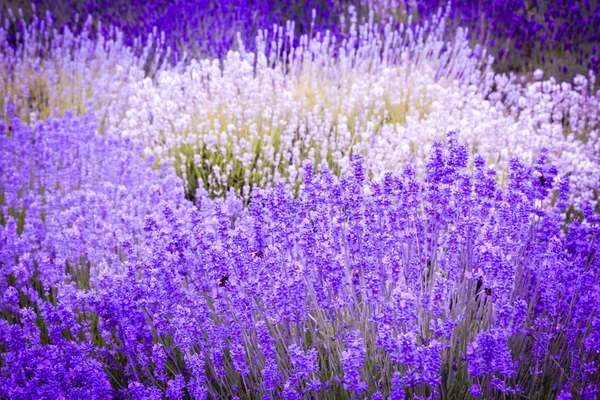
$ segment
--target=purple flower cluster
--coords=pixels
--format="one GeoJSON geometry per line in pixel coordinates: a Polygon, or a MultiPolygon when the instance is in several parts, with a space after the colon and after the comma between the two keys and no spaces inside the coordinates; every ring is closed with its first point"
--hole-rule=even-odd
{"type": "MultiPolygon", "coordinates": [[[[573,73],[586,74],[590,70],[598,71],[600,64],[600,54],[597,47],[600,42],[600,4],[586,0],[565,0],[551,1],[531,0],[490,1],[457,0],[450,2],[449,17],[451,27],[457,25],[468,27],[478,43],[489,45],[498,60],[497,67],[522,70],[524,66],[539,65],[554,66],[556,72],[568,76],[573,76],[573,73]]],[[[414,2],[404,0],[400,6],[406,14],[415,13],[421,17],[427,18],[436,13],[439,7],[446,7],[447,1],[431,0],[414,2]]]]}
{"type": "Polygon", "coordinates": [[[353,1],[345,0],[310,0],[274,1],[220,0],[168,1],[162,0],[117,2],[95,1],[81,2],[72,0],[52,1],[41,0],[31,9],[24,9],[24,15],[44,15],[48,10],[51,14],[56,26],[77,29],[88,16],[93,18],[99,34],[106,36],[115,29],[122,31],[124,43],[130,46],[145,40],[149,33],[154,31],[162,36],[161,41],[165,48],[170,47],[173,53],[173,61],[181,60],[185,53],[203,56],[223,58],[227,52],[238,45],[238,36],[246,49],[253,49],[255,38],[260,30],[269,29],[276,25],[285,26],[288,20],[294,21],[294,30],[298,36],[309,33],[313,30],[324,32],[328,29],[340,34],[342,27],[338,18],[353,1]]]}
{"type": "Polygon", "coordinates": [[[304,164],[306,181],[298,197],[283,184],[254,192],[248,209],[236,196],[213,200],[199,191],[196,206],[184,200],[182,182],[169,167],[140,157],[141,148],[128,138],[96,135],[91,115],[80,119],[68,116],[27,127],[14,118],[0,125],[0,396],[12,398],[99,398],[168,399],[245,398],[424,398],[457,397],[494,398],[504,395],[594,399],[600,388],[600,258],[600,217],[585,203],[579,218],[570,223],[565,218],[569,182],[541,156],[531,167],[514,158],[506,188],[496,187],[495,173],[479,156],[472,159],[452,132],[444,143],[434,143],[423,178],[410,163],[399,175],[388,173],[382,181],[370,182],[360,156],[353,156],[353,175],[336,178],[329,170],[315,175],[310,161],[304,164]]]}
{"type": "MultiPolygon", "coordinates": [[[[496,66],[500,69],[519,70],[544,66],[553,69],[553,73],[563,76],[586,75],[589,70],[597,71],[600,66],[600,54],[597,47],[600,42],[600,5],[588,0],[562,0],[553,2],[516,0],[483,2],[470,0],[445,1],[435,0],[403,1],[329,0],[258,1],[236,0],[211,1],[205,0],[183,1],[133,1],[114,3],[102,1],[79,2],[71,0],[62,0],[58,6],[55,1],[42,0],[34,7],[25,7],[24,15],[42,15],[47,11],[52,14],[57,26],[66,26],[76,30],[88,16],[93,18],[99,33],[106,36],[116,28],[122,31],[125,43],[130,46],[144,41],[150,32],[160,33],[162,45],[170,48],[173,61],[181,60],[187,54],[222,58],[240,43],[247,49],[254,51],[256,35],[263,30],[270,30],[274,25],[282,27],[292,20],[296,37],[312,32],[330,32],[339,37],[344,36],[347,28],[341,18],[351,6],[359,10],[359,15],[366,18],[372,11],[381,19],[392,18],[402,22],[412,15],[421,20],[428,20],[435,16],[441,8],[447,8],[449,18],[448,33],[453,36],[457,26],[469,28],[472,38],[478,43],[490,48],[497,60],[496,66]]],[[[10,36],[8,41],[17,41],[17,36],[10,36]]]]}
{"type": "Polygon", "coordinates": [[[104,274],[118,274],[122,259],[135,251],[134,246],[143,230],[144,216],[153,212],[156,203],[163,199],[175,205],[184,204],[182,182],[170,168],[155,170],[152,160],[144,161],[140,156],[142,147],[130,140],[117,137],[101,137],[96,134],[92,115],[80,120],[69,115],[32,126],[24,125],[12,114],[8,124],[0,121],[0,294],[0,307],[2,311],[0,321],[0,397],[17,398],[108,398],[113,391],[102,348],[97,345],[102,341],[98,333],[99,320],[95,311],[91,285],[104,274]]]}

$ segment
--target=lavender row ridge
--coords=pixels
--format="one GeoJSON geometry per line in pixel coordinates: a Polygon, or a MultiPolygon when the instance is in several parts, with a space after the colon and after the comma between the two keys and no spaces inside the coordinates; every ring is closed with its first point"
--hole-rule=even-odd
{"type": "Polygon", "coordinates": [[[28,4],[6,0],[0,10],[0,146],[0,399],[346,399],[350,400],[459,399],[596,399],[600,392],[600,98],[596,80],[599,7],[595,2],[549,2],[512,0],[507,2],[372,0],[226,0],[95,2],[41,0],[28,4]]]}

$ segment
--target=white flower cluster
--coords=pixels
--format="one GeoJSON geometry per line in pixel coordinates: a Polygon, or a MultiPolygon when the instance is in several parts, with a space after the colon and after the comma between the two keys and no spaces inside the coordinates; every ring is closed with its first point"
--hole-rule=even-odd
{"type": "Polygon", "coordinates": [[[149,35],[147,44],[138,51],[124,45],[121,32],[113,30],[107,36],[93,35],[92,18],[88,17],[81,30],[76,35],[66,26],[59,31],[51,28],[52,20],[49,14],[44,19],[37,17],[29,25],[11,14],[0,28],[0,113],[6,119],[7,107],[12,106],[19,117],[27,123],[53,116],[63,116],[66,110],[81,114],[94,110],[101,121],[107,117],[113,120],[126,106],[127,84],[141,80],[158,69],[166,69],[166,64],[157,63],[164,60],[165,53],[151,53],[161,42],[156,31],[149,35]],[[23,27],[22,31],[11,33],[10,24],[23,27]]]}
{"type": "Polygon", "coordinates": [[[214,195],[223,195],[232,187],[247,197],[252,186],[265,186],[283,179],[293,186],[301,182],[303,159],[312,159],[318,168],[328,167],[338,174],[349,170],[351,153],[362,153],[369,173],[376,177],[413,159],[420,165],[434,140],[443,140],[448,131],[455,131],[472,152],[479,153],[505,175],[510,158],[517,156],[531,163],[541,148],[548,148],[550,161],[558,166],[562,173],[571,173],[574,195],[592,199],[600,177],[600,153],[599,128],[600,92],[595,92],[595,77],[577,76],[573,84],[542,80],[543,71],[536,71],[530,78],[495,74],[491,67],[492,60],[481,47],[470,48],[465,32],[459,29],[451,43],[443,39],[445,15],[419,27],[409,24],[359,22],[351,11],[349,35],[342,40],[326,32],[302,37],[294,47],[293,24],[259,33],[256,52],[229,52],[224,60],[188,60],[170,68],[164,64],[147,73],[149,46],[140,59],[116,40],[85,47],[90,40],[65,34],[41,47],[52,50],[47,62],[36,62],[34,47],[17,55],[3,48],[2,57],[18,61],[17,67],[32,73],[3,74],[15,77],[3,94],[6,99],[13,91],[33,92],[41,79],[52,97],[47,108],[83,107],[86,96],[94,99],[96,112],[100,111],[102,129],[142,139],[147,152],[182,169],[192,184],[197,180],[214,195]],[[68,48],[78,49],[63,57],[68,48]]]}

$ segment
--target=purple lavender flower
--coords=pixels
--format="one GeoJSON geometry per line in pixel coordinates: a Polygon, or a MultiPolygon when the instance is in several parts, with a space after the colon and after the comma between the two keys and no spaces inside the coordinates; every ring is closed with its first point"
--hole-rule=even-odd
{"type": "Polygon", "coordinates": [[[249,211],[241,209],[234,200],[202,198],[198,207],[185,199],[182,182],[169,167],[158,170],[141,156],[139,144],[121,137],[96,135],[92,122],[69,116],[30,126],[13,121],[10,134],[0,134],[0,265],[2,289],[0,327],[0,389],[10,397],[54,398],[58,397],[207,398],[243,396],[251,392],[262,398],[379,396],[385,398],[437,398],[446,393],[470,390],[470,396],[488,398],[518,394],[594,398],[598,380],[598,257],[600,220],[589,203],[582,203],[580,220],[566,220],[568,182],[541,157],[533,166],[513,159],[507,188],[497,187],[494,171],[477,157],[471,170],[468,156],[454,134],[434,145],[423,180],[413,164],[399,174],[388,173],[381,182],[369,183],[359,158],[355,157],[353,176],[337,178],[330,173],[307,175],[306,190],[295,199],[292,190],[283,185],[254,192],[249,211]],[[541,384],[540,376],[557,382],[568,379],[552,390],[541,384]],[[560,200],[553,206],[550,196],[558,189],[560,200]]]}

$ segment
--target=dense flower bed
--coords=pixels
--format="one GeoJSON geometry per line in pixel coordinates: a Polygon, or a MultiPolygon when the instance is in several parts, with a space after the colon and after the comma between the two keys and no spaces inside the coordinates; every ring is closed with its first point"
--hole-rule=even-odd
{"type": "MultiPolygon", "coordinates": [[[[593,70],[561,82],[547,69],[536,69],[520,75],[499,73],[496,48],[480,38],[486,26],[498,39],[526,19],[494,18],[473,32],[475,3],[458,1],[441,10],[432,2],[338,2],[320,17],[310,8],[332,2],[148,2],[108,8],[64,0],[65,9],[81,7],[82,14],[56,30],[53,17],[10,16],[0,32],[0,398],[23,399],[415,399],[462,398],[595,399],[600,393],[600,221],[598,206],[600,166],[600,95],[593,70]],[[298,9],[296,24],[284,21],[298,9]],[[335,11],[343,10],[343,20],[335,21],[335,11]]],[[[508,32],[515,41],[512,55],[526,50],[527,38],[546,34],[533,17],[523,32],[508,32]]],[[[546,6],[513,2],[502,9],[520,17],[520,9],[536,15],[546,6]]],[[[549,26],[566,15],[551,6],[546,17],[549,26]]],[[[497,5],[483,9],[492,17],[497,5]]],[[[558,35],[553,41],[571,44],[558,35]]]]}
{"type": "MultiPolygon", "coordinates": [[[[255,37],[260,30],[275,25],[283,25],[291,19],[294,24],[294,30],[298,35],[305,34],[313,30],[324,31],[328,29],[338,34],[343,33],[345,25],[339,17],[344,14],[348,6],[357,2],[346,0],[289,0],[285,1],[273,0],[269,1],[223,0],[166,1],[162,0],[132,1],[103,4],[99,2],[82,2],[71,0],[58,0],[54,1],[42,0],[29,4],[17,4],[12,7],[9,0],[6,5],[0,5],[0,11],[29,20],[45,15],[49,16],[53,28],[81,29],[84,22],[84,16],[94,19],[93,34],[106,35],[115,27],[122,32],[124,43],[129,46],[146,42],[148,34],[154,30],[161,32],[165,45],[171,48],[170,61],[176,62],[188,55],[222,58],[233,47],[237,47],[238,37],[246,47],[253,47],[255,37]]],[[[15,44],[18,40],[14,33],[9,36],[9,41],[15,44]]],[[[366,12],[369,7],[363,7],[359,4],[355,4],[366,12]]],[[[16,21],[12,23],[16,28],[20,23],[16,21]]]]}
{"type": "Polygon", "coordinates": [[[123,30],[125,43],[129,45],[145,39],[154,28],[164,32],[166,44],[173,49],[172,61],[179,60],[186,53],[197,56],[224,57],[231,48],[237,46],[238,35],[246,47],[254,49],[254,38],[260,29],[268,28],[274,24],[283,25],[289,20],[293,20],[296,37],[314,30],[323,32],[327,29],[338,36],[346,33],[347,26],[343,20],[348,17],[347,8],[352,5],[357,8],[361,17],[367,18],[371,11],[377,19],[391,18],[402,23],[410,17],[422,21],[431,18],[441,8],[447,8],[451,21],[448,32],[451,37],[458,25],[468,28],[473,43],[485,43],[497,59],[497,69],[507,70],[530,71],[541,66],[562,77],[572,77],[576,74],[586,74],[590,69],[597,71],[600,64],[598,45],[600,41],[600,4],[587,0],[568,0],[552,1],[526,0],[494,1],[455,0],[451,2],[436,0],[419,1],[409,0],[317,0],[268,1],[222,0],[165,1],[159,0],[122,2],[108,5],[101,2],[80,2],[72,0],[41,0],[31,4],[8,1],[0,12],[9,10],[16,14],[17,5],[26,19],[49,12],[54,26],[76,28],[81,26],[83,16],[91,16],[102,23],[97,30],[106,35],[112,26],[123,30]]]}
{"type": "Polygon", "coordinates": [[[23,44],[15,49],[7,45],[3,51],[4,107],[14,103],[22,120],[32,121],[72,110],[83,114],[91,103],[103,132],[116,132],[142,139],[148,153],[175,165],[188,182],[188,197],[193,198],[198,185],[221,197],[232,187],[248,200],[252,189],[285,179],[292,186],[301,184],[301,160],[311,158],[319,169],[328,167],[338,175],[349,171],[351,153],[362,154],[369,174],[378,177],[416,156],[420,169],[433,141],[442,139],[448,130],[458,131],[470,150],[477,150],[487,161],[498,165],[501,182],[505,180],[509,161],[514,155],[530,162],[541,148],[548,148],[550,160],[565,173],[577,174],[572,193],[590,200],[597,197],[597,176],[600,172],[599,154],[600,92],[596,88],[596,75],[577,76],[572,83],[558,82],[537,69],[531,81],[494,73],[484,48],[471,49],[464,32],[459,29],[451,43],[444,40],[447,18],[442,14],[423,26],[368,23],[360,24],[354,11],[350,32],[344,41],[328,33],[301,37],[296,47],[293,28],[276,27],[257,36],[255,53],[243,48],[238,52],[229,52],[223,60],[193,60],[172,66],[164,61],[169,51],[158,51],[165,43],[159,38],[144,48],[141,57],[124,44],[120,32],[96,41],[87,34],[58,33],[44,37],[41,19],[25,30],[23,44]]]}
{"type": "MultiPolygon", "coordinates": [[[[561,77],[571,77],[578,73],[586,73],[591,69],[597,72],[600,65],[600,55],[597,50],[600,39],[600,4],[586,0],[581,1],[561,0],[550,1],[528,0],[492,1],[482,2],[470,0],[455,0],[450,7],[451,19],[458,25],[468,27],[472,33],[474,42],[487,43],[498,60],[497,67],[504,69],[526,71],[542,66],[561,77]]],[[[447,2],[438,0],[413,2],[409,1],[384,1],[378,2],[388,8],[403,7],[424,17],[434,14],[440,6],[444,6],[447,2]]]]}
{"type": "Polygon", "coordinates": [[[400,175],[389,173],[380,181],[367,183],[361,158],[354,157],[352,175],[338,179],[328,171],[313,176],[311,163],[305,164],[305,186],[297,200],[285,185],[255,193],[248,211],[238,199],[214,200],[200,196],[199,210],[183,200],[181,180],[168,178],[138,157],[140,149],[128,139],[109,139],[95,134],[90,126],[70,117],[29,128],[15,120],[2,136],[2,148],[16,158],[4,160],[2,248],[4,296],[2,390],[11,397],[37,398],[126,395],[136,398],[217,397],[229,394],[298,398],[306,394],[335,398],[364,394],[397,398],[403,393],[425,396],[481,395],[488,397],[505,393],[594,396],[600,340],[598,334],[598,216],[586,205],[584,220],[565,225],[569,181],[545,162],[545,151],[532,167],[512,159],[507,189],[498,189],[494,172],[479,155],[472,159],[451,133],[446,147],[434,142],[423,181],[410,163],[400,175]],[[551,202],[549,192],[558,189],[558,196],[551,202]]]}

